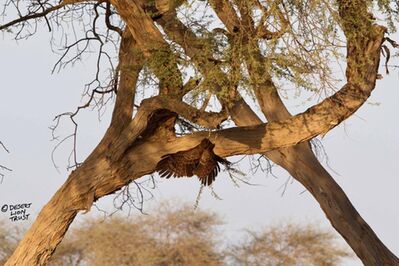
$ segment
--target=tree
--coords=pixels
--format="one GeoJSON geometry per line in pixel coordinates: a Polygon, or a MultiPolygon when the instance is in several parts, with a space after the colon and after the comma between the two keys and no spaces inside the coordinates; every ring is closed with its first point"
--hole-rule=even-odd
{"type": "Polygon", "coordinates": [[[159,213],[155,212],[151,215],[143,215],[134,219],[115,217],[108,219],[95,219],[87,221],[86,225],[75,229],[65,243],[63,242],[49,263],[55,265],[79,265],[87,263],[91,265],[222,265],[223,256],[217,246],[217,238],[216,229],[221,223],[220,219],[213,213],[201,210],[194,210],[192,206],[178,204],[174,206],[170,204],[162,204],[156,207],[161,210],[159,213]],[[71,264],[71,260],[76,262],[71,264]]]}
{"type": "Polygon", "coordinates": [[[0,220],[0,265],[4,265],[8,257],[11,255],[22,235],[20,228],[14,227],[2,220],[0,220]]]}
{"type": "Polygon", "coordinates": [[[257,266],[266,265],[338,265],[343,258],[352,256],[349,252],[334,242],[335,236],[330,232],[322,230],[314,226],[302,226],[290,224],[280,225],[267,228],[260,232],[248,230],[248,236],[245,242],[239,244],[232,247],[230,252],[228,252],[228,256],[235,265],[253,265],[257,266]]]}
{"type": "MultiPolygon", "coordinates": [[[[399,260],[381,241],[358,213],[340,187],[318,161],[309,144],[312,138],[325,134],[354,113],[367,99],[381,76],[378,71],[382,49],[389,59],[390,51],[387,45],[399,46],[387,36],[387,28],[376,23],[375,17],[379,10],[387,15],[386,22],[394,31],[393,15],[397,14],[397,1],[376,0],[298,1],[287,0],[275,1],[214,0],[193,2],[170,0],[131,0],[95,1],[75,0],[32,2],[23,7],[12,0],[5,5],[9,8],[15,6],[20,17],[3,25],[0,29],[10,31],[18,39],[33,35],[39,22],[44,22],[51,32],[65,30],[65,23],[79,21],[83,34],[72,43],[65,44],[65,50],[56,66],[60,68],[77,60],[86,52],[90,52],[91,44],[98,44],[98,67],[102,67],[104,60],[113,63],[109,44],[120,45],[118,49],[118,66],[110,70],[111,76],[103,83],[98,68],[94,81],[87,86],[88,102],[73,112],[57,116],[58,121],[66,115],[76,126],[73,137],[76,141],[77,125],[75,119],[81,109],[106,102],[107,96],[117,94],[110,125],[102,140],[82,164],[78,163],[74,146],[75,169],[64,184],[43,209],[8,261],[6,265],[39,265],[47,262],[79,211],[88,210],[96,200],[118,190],[144,175],[153,173],[164,156],[192,149],[207,138],[215,147],[212,151],[207,149],[208,158],[250,154],[262,154],[284,168],[310,192],[318,202],[335,229],[341,234],[365,265],[399,265],[399,260]],[[284,85],[280,81],[289,82],[295,87],[320,93],[327,90],[331,95],[302,113],[292,116],[281,101],[277,90],[284,85]],[[346,47],[346,82],[336,93],[336,77],[332,73],[331,58],[342,60],[340,47],[346,47]],[[152,80],[159,91],[158,95],[143,100],[138,107],[133,103],[140,83],[146,89],[153,89],[152,80]],[[268,121],[262,121],[242,97],[243,90],[251,93],[268,121]],[[222,106],[221,110],[206,111],[211,96],[216,96],[222,106]],[[234,121],[235,127],[226,128],[225,120],[234,121]],[[218,18],[210,16],[202,11],[214,12],[218,18]],[[181,129],[175,129],[175,124],[181,125],[181,129]],[[196,4],[203,6],[195,10],[196,4]]],[[[198,160],[190,163],[197,166],[198,160]]]]}
{"type": "MultiPolygon", "coordinates": [[[[235,244],[225,240],[223,227],[224,223],[219,216],[214,213],[200,209],[194,210],[191,205],[183,204],[176,202],[166,202],[153,207],[149,215],[136,215],[128,217],[119,216],[92,218],[70,230],[50,260],[49,265],[65,266],[94,265],[135,265],[139,266],[150,265],[154,266],[169,265],[338,265],[341,260],[351,255],[346,248],[336,243],[334,234],[312,225],[304,226],[296,224],[289,224],[270,227],[258,232],[247,230],[248,236],[246,240],[235,244]]],[[[5,231],[4,235],[7,240],[2,242],[0,250],[7,255],[11,255],[12,250],[9,246],[15,247],[16,242],[8,238],[14,234],[5,231]]],[[[0,232],[7,227],[0,225],[0,232]]]]}

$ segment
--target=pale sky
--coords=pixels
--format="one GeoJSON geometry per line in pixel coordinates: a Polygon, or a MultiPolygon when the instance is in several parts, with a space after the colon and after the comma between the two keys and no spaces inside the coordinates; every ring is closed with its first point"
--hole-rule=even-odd
{"type": "MultiPolygon", "coordinates": [[[[12,168],[13,172],[7,174],[0,186],[0,205],[32,202],[30,212],[33,219],[67,177],[66,164],[71,142],[65,145],[56,152],[55,159],[59,166],[59,173],[53,165],[50,156],[56,142],[51,142],[51,132],[49,128],[55,115],[72,110],[81,103],[82,86],[93,77],[93,59],[78,64],[72,69],[66,69],[59,74],[51,75],[51,70],[58,57],[51,53],[48,42],[50,37],[45,32],[28,40],[19,42],[11,41],[7,34],[0,42],[0,71],[1,75],[0,118],[1,127],[0,138],[12,153],[0,152],[0,163],[12,168]]],[[[354,116],[325,136],[322,141],[328,155],[330,171],[359,212],[381,239],[395,254],[399,256],[399,195],[397,191],[399,187],[399,164],[398,160],[399,146],[399,127],[397,123],[399,96],[399,71],[391,69],[391,75],[378,82],[377,86],[370,99],[354,116]]],[[[242,235],[242,228],[249,228],[255,229],[273,223],[290,220],[302,223],[317,222],[323,226],[330,227],[328,222],[317,203],[296,181],[289,182],[283,196],[282,189],[289,176],[286,172],[276,167],[274,172],[277,178],[260,172],[253,176],[249,173],[251,183],[260,184],[256,187],[243,184],[237,189],[225,173],[219,175],[214,187],[221,200],[211,197],[209,190],[203,193],[200,203],[200,207],[213,210],[223,216],[228,224],[227,231],[229,238],[235,239],[242,235]]],[[[199,188],[199,183],[196,178],[188,179],[162,180],[157,178],[157,188],[153,191],[156,198],[146,203],[148,207],[156,202],[171,198],[176,198],[194,204],[199,188]]],[[[78,119],[81,124],[79,130],[79,158],[83,158],[95,147],[108,125],[109,115],[105,115],[99,123],[96,111],[86,111],[78,119]]],[[[303,106],[297,107],[301,100],[287,102],[291,111],[304,110],[303,106]]],[[[112,212],[111,200],[100,200],[98,206],[112,212]]],[[[64,126],[58,131],[61,136],[66,136],[71,128],[65,119],[64,126]]],[[[346,261],[344,265],[359,265],[358,260],[346,261]]],[[[0,213],[0,218],[8,219],[7,215],[0,213]]],[[[245,170],[248,164],[243,164],[241,170],[245,170]]],[[[99,213],[93,209],[89,215],[99,213]]]]}

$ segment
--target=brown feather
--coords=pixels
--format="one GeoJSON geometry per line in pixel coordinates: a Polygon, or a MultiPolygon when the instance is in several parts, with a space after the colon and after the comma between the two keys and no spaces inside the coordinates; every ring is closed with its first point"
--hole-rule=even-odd
{"type": "Polygon", "coordinates": [[[193,148],[185,151],[180,151],[176,153],[164,155],[161,160],[157,165],[156,169],[159,173],[161,177],[167,178],[174,177],[182,177],[184,176],[189,177],[196,175],[203,185],[209,186],[215,179],[220,170],[219,162],[225,165],[231,164],[228,161],[218,156],[213,152],[214,144],[207,139],[203,139],[200,144],[193,148]]]}

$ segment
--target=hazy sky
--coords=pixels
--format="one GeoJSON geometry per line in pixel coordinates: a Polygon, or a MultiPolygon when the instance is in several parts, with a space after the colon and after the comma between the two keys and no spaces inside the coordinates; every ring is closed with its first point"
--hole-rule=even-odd
{"type": "MultiPolygon", "coordinates": [[[[60,168],[58,172],[52,164],[50,156],[56,142],[50,142],[52,120],[56,114],[72,110],[81,103],[83,84],[92,78],[94,62],[90,60],[78,64],[72,69],[66,69],[61,74],[49,75],[57,56],[51,53],[48,43],[50,37],[45,33],[25,41],[10,41],[7,35],[0,41],[0,70],[1,76],[0,117],[0,138],[10,150],[10,155],[0,151],[0,163],[12,168],[13,172],[7,174],[0,186],[0,205],[32,202],[30,214],[34,217],[67,178],[66,163],[71,142],[56,151],[55,158],[60,168]]],[[[370,99],[353,117],[331,132],[322,140],[329,159],[330,172],[346,192],[353,204],[382,240],[393,252],[399,255],[399,196],[397,192],[399,187],[399,157],[399,127],[397,123],[399,96],[399,89],[397,85],[399,80],[398,70],[393,70],[391,75],[378,82],[377,87],[370,99]]],[[[238,189],[225,173],[219,176],[214,186],[215,191],[221,200],[214,198],[208,190],[201,196],[200,207],[213,210],[222,215],[228,223],[227,231],[229,238],[236,238],[241,234],[244,227],[257,228],[289,219],[298,222],[318,222],[325,226],[329,226],[328,222],[317,203],[296,181],[289,182],[284,194],[282,188],[289,177],[286,172],[276,167],[274,171],[275,177],[259,172],[250,178],[250,182],[259,186],[250,186],[242,184],[238,189]]],[[[195,178],[189,179],[161,180],[157,178],[157,187],[153,192],[156,198],[146,204],[145,208],[159,201],[171,198],[177,198],[194,204],[199,188],[199,183],[195,178]]],[[[100,123],[96,111],[91,112],[87,111],[78,119],[80,123],[78,145],[80,158],[84,158],[98,142],[108,124],[109,115],[105,115],[100,123]]],[[[301,101],[297,100],[287,103],[291,110],[303,110],[303,106],[298,107],[301,101]]],[[[112,212],[110,200],[101,200],[97,205],[112,212]]],[[[58,131],[61,136],[66,136],[71,128],[65,120],[64,126],[58,131]]],[[[0,218],[8,218],[6,214],[0,213],[0,218]]],[[[354,260],[346,265],[357,265],[354,260]]],[[[243,164],[242,171],[248,165],[243,164]]],[[[91,213],[99,213],[93,209],[91,213]]]]}

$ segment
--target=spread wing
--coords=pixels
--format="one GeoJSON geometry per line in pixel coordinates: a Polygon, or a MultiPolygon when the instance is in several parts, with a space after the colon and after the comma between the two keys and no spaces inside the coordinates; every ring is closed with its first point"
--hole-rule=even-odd
{"type": "Polygon", "coordinates": [[[161,177],[167,178],[174,177],[190,177],[196,174],[203,185],[208,186],[214,181],[220,170],[219,162],[227,166],[231,163],[213,153],[214,145],[207,139],[203,139],[199,145],[189,150],[177,152],[178,153],[164,155],[161,160],[157,165],[156,169],[159,173],[161,177]]]}
{"type": "Polygon", "coordinates": [[[211,185],[213,181],[215,181],[216,177],[219,173],[220,169],[219,163],[222,163],[226,165],[231,164],[228,161],[214,154],[212,148],[210,148],[204,151],[198,164],[193,173],[198,176],[199,179],[203,185],[207,186],[211,185]]]}
{"type": "Polygon", "coordinates": [[[195,161],[189,162],[186,160],[184,160],[184,156],[179,156],[176,154],[168,154],[170,155],[165,155],[161,161],[157,164],[156,171],[158,171],[161,177],[169,178],[172,177],[181,177],[185,176],[189,177],[193,175],[193,169],[195,166],[195,161]]]}
{"type": "Polygon", "coordinates": [[[199,145],[191,149],[186,151],[182,151],[172,154],[168,154],[162,157],[162,160],[157,164],[156,171],[158,171],[161,177],[169,178],[172,177],[185,177],[183,176],[189,177],[194,176],[193,171],[196,167],[201,156],[203,148],[199,145]]]}

